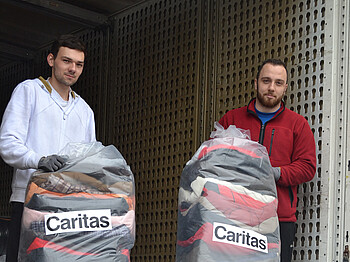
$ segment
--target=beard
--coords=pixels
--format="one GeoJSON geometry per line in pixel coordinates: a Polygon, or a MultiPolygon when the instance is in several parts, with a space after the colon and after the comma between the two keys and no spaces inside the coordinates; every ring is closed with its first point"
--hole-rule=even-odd
{"type": "MultiPolygon", "coordinates": [[[[264,96],[264,94],[262,94],[259,92],[259,88],[257,85],[257,99],[260,103],[262,105],[265,107],[269,108],[273,108],[280,104],[282,100],[283,96],[276,97],[273,99],[269,99],[264,96]]],[[[271,95],[273,95],[272,93],[271,95]]]]}
{"type": "Polygon", "coordinates": [[[54,72],[55,77],[59,83],[69,87],[76,83],[78,79],[76,77],[72,79],[66,79],[64,75],[65,74],[60,74],[55,71],[54,72]]]}

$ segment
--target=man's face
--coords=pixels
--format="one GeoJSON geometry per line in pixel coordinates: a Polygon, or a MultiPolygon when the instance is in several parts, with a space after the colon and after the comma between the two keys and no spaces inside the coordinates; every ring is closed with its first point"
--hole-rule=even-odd
{"type": "Polygon", "coordinates": [[[259,111],[264,112],[275,112],[280,106],[281,101],[284,95],[287,88],[287,72],[283,66],[270,64],[269,63],[264,65],[260,72],[259,79],[255,79],[255,88],[257,91],[257,95],[256,106],[259,111]]]}
{"type": "Polygon", "coordinates": [[[66,47],[60,47],[56,58],[50,53],[47,58],[49,64],[52,68],[52,78],[53,82],[60,85],[69,87],[77,81],[83,70],[84,62],[84,53],[81,51],[73,49],[66,47]]]}

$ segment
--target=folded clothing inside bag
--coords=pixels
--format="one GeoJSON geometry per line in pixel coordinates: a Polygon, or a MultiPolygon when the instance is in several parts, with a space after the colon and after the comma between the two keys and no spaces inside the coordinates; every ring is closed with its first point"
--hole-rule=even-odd
{"type": "MultiPolygon", "coordinates": [[[[111,146],[105,147],[97,142],[90,145],[82,144],[82,150],[78,151],[79,145],[73,144],[74,154],[62,169],[52,173],[47,173],[39,171],[33,174],[27,187],[25,205],[23,213],[19,253],[18,261],[38,261],[42,262],[63,261],[102,261],[106,262],[113,261],[130,261],[130,250],[133,246],[135,241],[135,193],[134,178],[129,166],[115,147],[111,146]]],[[[69,150],[63,155],[69,155],[69,150]]]]}

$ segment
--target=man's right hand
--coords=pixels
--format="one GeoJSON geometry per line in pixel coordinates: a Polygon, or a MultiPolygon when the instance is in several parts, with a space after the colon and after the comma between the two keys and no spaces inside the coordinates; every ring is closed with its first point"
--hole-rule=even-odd
{"type": "Polygon", "coordinates": [[[38,163],[38,169],[43,169],[41,170],[52,172],[56,171],[61,168],[65,165],[67,159],[57,155],[49,155],[51,156],[43,157],[41,158],[38,163]]]}

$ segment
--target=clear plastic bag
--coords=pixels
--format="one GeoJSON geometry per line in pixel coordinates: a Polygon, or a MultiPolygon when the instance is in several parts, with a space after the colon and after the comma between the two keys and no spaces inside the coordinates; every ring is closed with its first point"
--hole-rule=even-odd
{"type": "Polygon", "coordinates": [[[70,143],[58,154],[65,155],[68,159],[66,165],[56,172],[46,172],[38,171],[33,174],[28,184],[22,220],[19,254],[19,261],[105,261],[130,261],[129,251],[133,247],[135,240],[135,188],[133,175],[125,160],[117,149],[113,145],[104,146],[99,142],[91,143],[70,143]]]}
{"type": "Polygon", "coordinates": [[[237,261],[241,262],[260,261],[279,261],[280,241],[277,211],[277,193],[273,174],[266,148],[256,142],[250,140],[249,132],[232,126],[225,130],[219,123],[215,123],[216,131],[212,132],[210,140],[204,142],[186,165],[182,173],[180,181],[178,208],[178,223],[176,257],[176,261],[187,262],[204,261],[208,262],[215,261],[237,261]]]}

